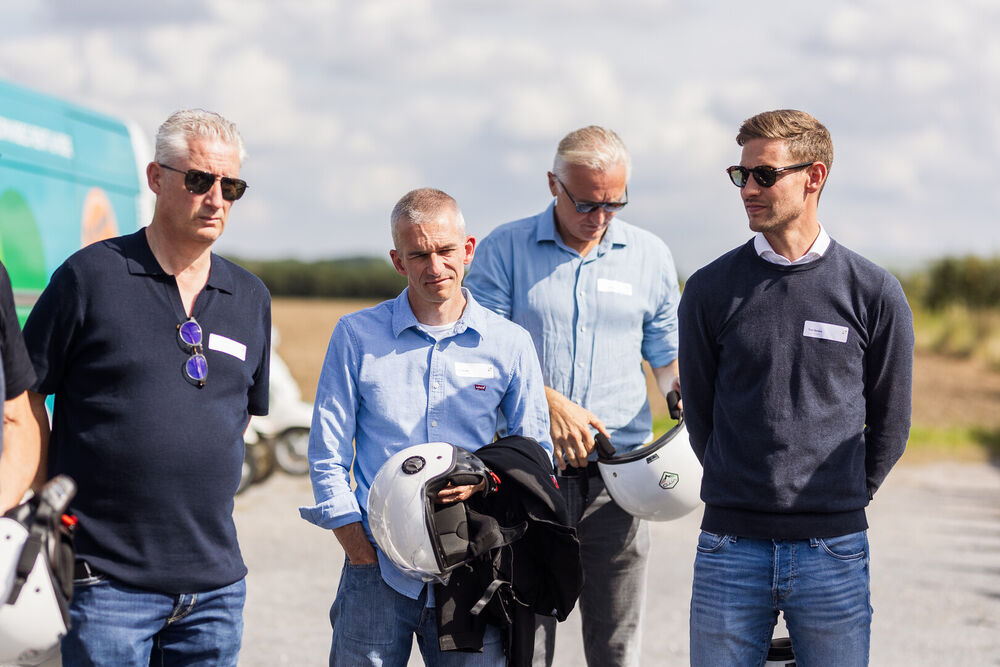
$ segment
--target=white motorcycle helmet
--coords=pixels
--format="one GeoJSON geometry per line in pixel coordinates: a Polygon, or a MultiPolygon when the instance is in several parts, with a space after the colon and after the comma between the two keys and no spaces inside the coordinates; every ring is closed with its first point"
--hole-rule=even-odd
{"type": "Polygon", "coordinates": [[[72,589],[73,554],[69,539],[69,529],[72,521],[64,525],[63,513],[75,492],[75,484],[67,476],[59,476],[48,482],[40,494],[0,518],[0,663],[35,665],[51,658],[69,627],[68,605],[72,589]]]}
{"type": "Polygon", "coordinates": [[[598,468],[610,495],[620,507],[636,517],[653,521],[670,521],[684,516],[702,504],[700,497],[702,467],[690,446],[687,430],[682,419],[675,427],[650,444],[620,455],[602,434],[597,434],[598,447],[598,468]]]}
{"type": "Polygon", "coordinates": [[[486,493],[495,488],[495,478],[481,461],[467,450],[442,442],[432,442],[408,447],[389,458],[379,470],[369,490],[368,507],[368,521],[376,543],[391,561],[402,570],[424,581],[446,581],[451,570],[478,555],[474,547],[479,531],[493,528],[488,517],[471,516],[465,502],[438,504],[437,493],[450,483],[456,486],[477,484],[487,481],[486,493]]]}

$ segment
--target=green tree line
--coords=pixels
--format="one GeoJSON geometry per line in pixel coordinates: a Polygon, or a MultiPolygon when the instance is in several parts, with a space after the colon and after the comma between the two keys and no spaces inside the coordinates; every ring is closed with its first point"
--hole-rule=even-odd
{"type": "MultiPolygon", "coordinates": [[[[291,259],[259,260],[231,259],[260,277],[274,296],[334,298],[387,299],[397,295],[407,283],[385,258],[377,257],[352,257],[312,261],[303,261],[291,259]]],[[[923,269],[900,278],[912,305],[938,312],[952,306],[961,306],[974,310],[1000,309],[1000,258],[967,257],[948,257],[936,260],[923,269]]]]}
{"type": "Polygon", "coordinates": [[[387,299],[396,296],[406,286],[406,279],[399,275],[386,259],[375,257],[357,257],[311,261],[303,261],[291,259],[269,260],[249,260],[230,257],[231,260],[258,276],[265,284],[273,296],[289,297],[387,299]]]}
{"type": "Polygon", "coordinates": [[[974,256],[940,258],[931,263],[926,269],[900,278],[912,306],[918,305],[935,312],[959,305],[974,311],[995,310],[1000,308],[1000,257],[986,258],[974,256]]]}

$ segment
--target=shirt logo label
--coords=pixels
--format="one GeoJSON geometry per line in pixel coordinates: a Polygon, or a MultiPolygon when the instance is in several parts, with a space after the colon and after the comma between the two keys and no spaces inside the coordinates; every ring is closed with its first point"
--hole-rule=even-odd
{"type": "Polygon", "coordinates": [[[470,378],[495,378],[495,369],[493,365],[488,363],[479,363],[455,362],[454,370],[456,376],[470,378]]]}
{"type": "Polygon", "coordinates": [[[486,389],[486,385],[484,384],[475,384],[474,386],[475,390],[480,391],[485,391],[486,389]]]}
{"type": "Polygon", "coordinates": [[[631,284],[625,282],[604,278],[598,278],[597,283],[597,288],[598,292],[611,293],[627,296],[631,296],[633,292],[631,284]]]}
{"type": "Polygon", "coordinates": [[[842,343],[846,343],[848,339],[849,331],[848,327],[826,323],[806,320],[804,324],[803,335],[805,337],[821,339],[842,343]]]}
{"type": "Polygon", "coordinates": [[[224,336],[210,332],[208,340],[208,349],[225,353],[244,361],[246,360],[246,345],[224,336]]]}

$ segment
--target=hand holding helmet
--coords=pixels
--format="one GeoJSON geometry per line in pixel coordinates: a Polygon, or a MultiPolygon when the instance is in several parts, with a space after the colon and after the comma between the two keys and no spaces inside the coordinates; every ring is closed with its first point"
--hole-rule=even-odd
{"type": "Polygon", "coordinates": [[[675,427],[650,444],[620,455],[608,439],[598,432],[596,438],[598,453],[598,468],[608,490],[615,502],[629,513],[640,518],[657,521],[667,521],[682,517],[701,505],[700,494],[702,467],[692,449],[679,407],[679,394],[674,390],[666,396],[672,416],[681,418],[675,427]]]}
{"type": "Polygon", "coordinates": [[[481,461],[468,451],[447,443],[436,442],[413,446],[396,453],[383,464],[371,485],[368,501],[368,520],[375,541],[386,556],[401,570],[425,581],[445,581],[452,570],[476,555],[474,545],[479,531],[490,529],[464,503],[476,492],[488,493],[495,488],[496,479],[481,461]]]}

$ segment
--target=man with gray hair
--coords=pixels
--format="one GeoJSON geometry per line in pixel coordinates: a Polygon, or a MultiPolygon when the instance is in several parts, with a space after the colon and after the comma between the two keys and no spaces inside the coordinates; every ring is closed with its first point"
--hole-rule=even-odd
{"type": "MultiPolygon", "coordinates": [[[[627,203],[631,159],[621,139],[611,130],[591,125],[568,134],[559,144],[547,185],[555,200],[541,214],[499,226],[483,240],[467,281],[468,289],[487,307],[525,327],[532,335],[545,381],[560,488],[577,523],[585,577],[580,602],[585,652],[589,666],[634,665],[639,660],[649,538],[648,526],[619,507],[608,494],[597,471],[594,432],[608,436],[618,452],[637,448],[652,437],[652,422],[642,362],[648,360],[664,395],[677,387],[677,324],[678,282],[671,254],[660,238],[614,217],[627,203]]],[[[539,615],[535,652],[535,664],[552,664],[556,621],[539,615]]]]}
{"type": "Polygon", "coordinates": [[[271,298],[261,280],[210,251],[222,233],[233,204],[248,187],[238,176],[245,149],[234,124],[210,111],[177,111],[158,129],[155,158],[146,168],[147,184],[157,197],[150,225],[134,233],[92,244],[71,256],[55,272],[25,323],[25,339],[37,376],[29,397],[42,430],[42,465],[49,475],[68,474],[79,487],[71,509],[79,520],[76,531],[77,562],[70,614],[73,627],[62,643],[62,665],[212,664],[236,666],[241,642],[246,569],[239,550],[232,513],[244,452],[243,433],[251,414],[267,414],[271,298]],[[55,394],[51,433],[43,401],[55,394]]]}
{"type": "MultiPolygon", "coordinates": [[[[402,665],[407,663],[414,635],[427,665],[503,665],[505,661],[499,628],[488,625],[481,653],[441,652],[432,586],[399,570],[373,542],[367,511],[369,489],[382,464],[398,451],[426,442],[446,442],[473,451],[493,440],[496,433],[534,438],[550,457],[548,417],[540,368],[527,331],[480,306],[461,285],[465,267],[472,259],[477,241],[466,233],[464,219],[454,198],[439,190],[424,188],[407,193],[394,207],[391,218],[393,265],[409,284],[397,298],[341,318],[334,329],[318,384],[309,450],[312,483],[316,505],[299,509],[303,518],[334,533],[347,555],[330,617],[333,630],[330,665],[402,665]]],[[[480,488],[468,485],[443,488],[438,497],[442,503],[464,501],[480,488]]]]}

